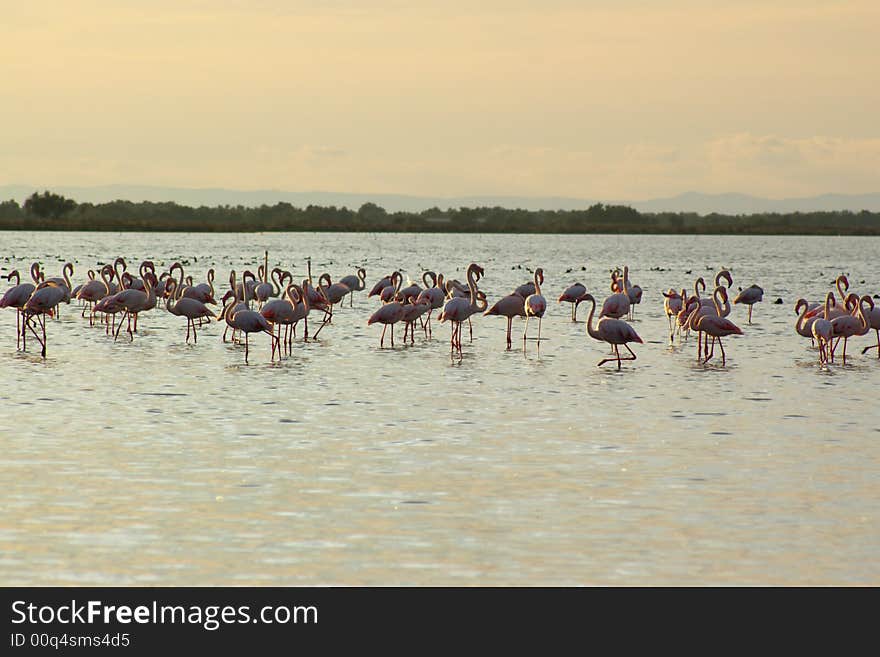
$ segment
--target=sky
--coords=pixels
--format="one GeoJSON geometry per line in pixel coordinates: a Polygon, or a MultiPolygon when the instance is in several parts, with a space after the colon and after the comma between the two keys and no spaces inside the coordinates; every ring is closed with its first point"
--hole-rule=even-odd
{"type": "Polygon", "coordinates": [[[169,186],[428,195],[516,195],[641,200],[694,190],[708,193],[739,192],[777,198],[828,193],[880,192],[880,2],[817,0],[539,0],[352,1],[240,0],[0,0],[0,184],[67,185],[140,184],[169,186]]]}

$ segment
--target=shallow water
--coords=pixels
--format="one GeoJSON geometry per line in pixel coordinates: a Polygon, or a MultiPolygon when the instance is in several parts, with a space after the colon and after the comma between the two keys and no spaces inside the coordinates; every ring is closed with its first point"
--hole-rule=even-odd
{"type": "Polygon", "coordinates": [[[0,505],[0,581],[8,585],[487,585],[880,584],[880,363],[867,336],[851,342],[847,364],[820,368],[810,343],[794,332],[796,297],[819,300],[843,271],[859,293],[880,293],[879,238],[322,234],[88,234],[0,232],[0,275],[38,260],[53,277],[69,258],[75,265],[74,283],[83,282],[86,270],[122,254],[131,265],[149,257],[163,270],[179,259],[198,282],[213,265],[220,285],[231,268],[255,270],[267,248],[270,261],[305,277],[308,256],[315,276],[327,270],[335,280],[365,266],[368,287],[395,267],[417,280],[425,267],[462,280],[469,261],[483,264],[489,303],[531,278],[528,268],[544,267],[549,305],[540,343],[522,348],[522,322],[514,322],[514,350],[505,351],[505,319],[477,316],[461,359],[450,357],[448,325],[436,325],[432,341],[417,332],[415,345],[379,349],[379,328],[365,322],[378,303],[360,291],[314,342],[296,342],[292,356],[272,365],[268,337],[252,338],[249,367],[244,365],[243,348],[220,342],[221,323],[200,331],[198,345],[186,345],[184,320],[157,309],[143,315],[135,341],[113,340],[81,318],[77,305],[63,306],[60,319],[48,322],[48,359],[15,351],[15,313],[0,310],[0,505]],[[732,269],[735,288],[757,283],[766,291],[748,326],[745,307],[735,305],[731,317],[745,333],[725,340],[728,365],[696,363],[694,340],[670,346],[661,289],[691,287],[698,274],[710,279],[722,265],[732,269]],[[645,294],[632,323],[645,342],[622,370],[595,365],[609,350],[585,335],[586,305],[574,325],[568,305],[554,301],[565,287],[579,280],[600,298],[608,294],[609,270],[624,263],[645,294]]]}

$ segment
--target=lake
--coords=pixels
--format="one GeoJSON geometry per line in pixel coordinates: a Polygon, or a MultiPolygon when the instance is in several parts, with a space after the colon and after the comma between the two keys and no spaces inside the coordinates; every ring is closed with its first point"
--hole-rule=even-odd
{"type": "Polygon", "coordinates": [[[335,280],[365,267],[368,287],[395,268],[418,282],[425,268],[463,281],[470,261],[485,267],[480,286],[492,303],[543,267],[548,305],[540,347],[532,340],[522,349],[522,321],[514,321],[513,350],[505,350],[505,318],[474,316],[472,343],[465,328],[462,358],[450,356],[449,325],[435,322],[432,340],[417,331],[414,346],[404,346],[398,327],[394,348],[379,348],[381,327],[365,323],[380,302],[358,291],[314,341],[296,340],[292,355],[272,364],[268,335],[251,336],[250,365],[244,365],[243,347],[222,342],[220,322],[200,330],[198,344],[185,344],[185,321],[159,308],[143,314],[133,343],[122,334],[117,342],[82,317],[76,301],[47,323],[48,357],[16,351],[14,311],[0,310],[0,505],[0,581],[7,585],[347,585],[554,586],[605,585],[880,585],[880,364],[876,352],[860,353],[877,339],[875,333],[851,340],[847,362],[819,368],[816,350],[794,331],[796,299],[822,300],[838,274],[845,273],[858,294],[880,294],[879,238],[580,235],[38,233],[0,232],[0,275],[16,267],[25,277],[33,260],[55,277],[68,259],[75,265],[74,283],[83,282],[87,270],[122,255],[132,268],[150,258],[161,272],[177,260],[200,283],[211,266],[224,290],[230,269],[256,271],[264,256],[304,279],[308,257],[315,277],[326,271],[335,280]],[[695,339],[670,345],[661,291],[692,287],[697,275],[710,280],[723,265],[731,270],[735,289],[756,283],[766,291],[748,324],[746,306],[734,306],[730,317],[744,333],[724,340],[728,363],[697,363],[695,339]],[[609,270],[625,264],[644,293],[631,324],[643,339],[634,362],[596,367],[609,347],[586,336],[587,303],[580,306],[577,324],[556,297],[576,280],[600,299],[609,294],[609,270]]]}

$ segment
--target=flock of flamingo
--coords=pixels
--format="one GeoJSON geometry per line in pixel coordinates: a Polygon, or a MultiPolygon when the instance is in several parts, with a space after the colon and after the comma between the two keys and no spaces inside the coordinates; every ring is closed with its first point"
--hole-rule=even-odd
{"type": "MultiPolygon", "coordinates": [[[[244,360],[248,363],[250,333],[270,335],[272,361],[290,353],[298,324],[304,322],[304,341],[309,339],[308,318],[321,322],[312,339],[332,321],[334,309],[367,286],[364,268],[335,282],[325,272],[314,285],[309,261],[307,277],[297,284],[292,273],[277,267],[269,271],[268,251],[256,272],[229,273],[229,287],[219,298],[214,283],[214,268],[207,271],[206,282],[196,284],[178,261],[159,275],[153,262],[142,261],[136,275],[128,271],[127,263],[121,257],[95,271],[89,269],[87,281],[73,286],[74,265],[65,263],[61,276],[47,278],[37,261],[30,267],[31,282],[23,282],[18,270],[5,276],[12,285],[0,299],[0,308],[14,308],[17,316],[17,349],[27,351],[28,338],[36,340],[45,359],[47,342],[46,320],[58,316],[61,304],[79,300],[91,326],[103,325],[106,334],[118,339],[124,324],[130,341],[134,340],[140,314],[163,306],[167,312],[186,320],[186,342],[196,343],[198,329],[212,322],[226,323],[222,339],[244,344],[244,360]]],[[[404,287],[402,274],[395,270],[374,284],[366,296],[377,298],[380,304],[366,324],[381,324],[380,348],[390,327],[390,344],[394,345],[394,324],[404,324],[403,341],[414,342],[417,322],[426,339],[432,338],[431,315],[439,309],[438,320],[451,325],[450,353],[461,357],[463,324],[468,323],[470,340],[473,336],[471,317],[478,314],[507,318],[506,345],[512,347],[512,323],[515,316],[526,319],[521,342],[525,351],[531,319],[537,320],[537,340],[540,347],[542,320],[549,306],[543,293],[544,271],[538,267],[530,280],[489,306],[486,293],[478,288],[485,269],[474,262],[466,270],[466,284],[431,271],[423,272],[422,285],[409,281],[404,287]]],[[[843,274],[836,279],[836,292],[829,291],[823,303],[797,299],[795,332],[814,341],[823,368],[834,361],[839,342],[843,341],[842,359],[845,364],[848,339],[877,331],[877,344],[863,348],[862,354],[876,348],[880,359],[880,308],[876,308],[871,296],[849,292],[849,280],[843,274]]],[[[662,293],[672,342],[687,340],[690,332],[697,332],[697,359],[704,364],[713,358],[716,341],[720,349],[722,366],[727,362],[722,338],[744,332],[728,318],[731,311],[729,288],[734,284],[731,272],[724,268],[715,275],[712,294],[706,297],[706,281],[701,277],[694,282],[693,294],[672,288],[662,293]]],[[[644,342],[629,322],[642,297],[642,289],[630,281],[628,267],[611,271],[610,294],[604,298],[595,323],[597,299],[582,283],[574,283],[558,297],[558,303],[571,303],[571,321],[576,322],[579,303],[591,303],[586,323],[587,336],[608,344],[612,353],[597,365],[637,360],[629,344],[644,342]],[[629,353],[622,357],[621,346],[629,353]]],[[[739,290],[732,303],[747,305],[750,325],[753,305],[763,300],[763,289],[755,285],[739,290]]]]}

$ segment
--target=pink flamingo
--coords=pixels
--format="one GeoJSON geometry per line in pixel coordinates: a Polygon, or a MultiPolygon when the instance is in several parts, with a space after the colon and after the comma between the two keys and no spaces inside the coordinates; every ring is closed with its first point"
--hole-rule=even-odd
{"type": "Polygon", "coordinates": [[[117,339],[123,320],[128,319],[127,331],[132,342],[134,331],[132,323],[133,318],[136,326],[137,315],[141,312],[148,310],[151,305],[156,306],[155,285],[159,284],[155,276],[147,272],[143,281],[147,290],[140,290],[133,288],[125,289],[115,295],[115,302],[123,307],[124,314],[114,334],[114,340],[117,339]]]}
{"type": "Polygon", "coordinates": [[[722,316],[723,307],[718,301],[718,296],[727,304],[727,289],[719,285],[713,294],[716,310],[715,314],[706,313],[699,318],[696,324],[696,329],[701,332],[712,337],[711,349],[703,361],[705,365],[714,355],[714,347],[716,340],[721,348],[722,356],[722,365],[726,365],[726,356],[721,338],[729,335],[742,334],[741,329],[729,320],[722,316]]]}
{"type": "Polygon", "coordinates": [[[880,358],[880,308],[873,306],[867,316],[870,328],[876,331],[877,337],[877,344],[863,348],[862,354],[863,354],[872,349],[878,349],[878,358],[880,358]]]}
{"type": "Polygon", "coordinates": [[[583,296],[583,300],[591,302],[591,308],[586,323],[587,334],[595,340],[606,342],[611,345],[616,358],[603,358],[596,366],[601,366],[608,362],[616,360],[619,371],[623,360],[636,360],[636,355],[629,347],[627,343],[632,342],[643,343],[643,341],[629,324],[620,319],[609,317],[601,317],[594,329],[592,322],[596,307],[596,299],[588,293],[583,296]],[[630,353],[632,357],[621,358],[618,345],[623,345],[630,353]]]}
{"type": "Polygon", "coordinates": [[[833,335],[833,327],[830,320],[828,320],[823,317],[816,317],[810,326],[811,336],[818,346],[819,352],[819,364],[821,365],[829,363],[829,357],[833,363],[833,353],[832,349],[833,335]]]}
{"type": "Polygon", "coordinates": [[[629,296],[623,291],[622,284],[622,280],[615,278],[612,284],[612,289],[614,293],[605,298],[600,314],[600,318],[607,317],[618,319],[628,315],[630,308],[630,301],[629,296]]]}
{"type": "Polygon", "coordinates": [[[258,267],[258,276],[259,282],[254,286],[253,293],[254,298],[258,303],[260,308],[269,298],[278,297],[281,291],[273,283],[269,281],[268,258],[268,251],[264,251],[264,263],[258,267]]]}
{"type": "Polygon", "coordinates": [[[507,346],[507,350],[511,349],[512,343],[511,335],[512,327],[512,322],[514,317],[526,317],[524,298],[518,294],[512,293],[502,298],[498,301],[490,308],[485,311],[483,315],[495,315],[507,317],[507,330],[506,334],[507,346]]]}
{"type": "Polygon", "coordinates": [[[76,298],[86,302],[89,306],[90,310],[89,316],[90,322],[90,326],[94,326],[95,311],[94,308],[96,303],[110,294],[109,276],[113,269],[109,265],[105,265],[100,271],[100,280],[94,279],[89,281],[82,286],[76,294],[76,298]]]}
{"type": "Polygon", "coordinates": [[[290,351],[292,347],[290,333],[291,326],[299,319],[296,309],[302,298],[301,289],[290,280],[285,289],[284,297],[270,300],[261,308],[260,312],[273,326],[278,328],[277,340],[279,345],[283,339],[286,351],[290,351]],[[284,325],[285,335],[282,339],[281,330],[284,325]]]}
{"type": "Polygon", "coordinates": [[[423,290],[419,285],[411,280],[409,280],[407,286],[402,288],[399,292],[399,294],[402,300],[407,300],[411,297],[416,298],[420,295],[423,290]]]}
{"type": "Polygon", "coordinates": [[[179,296],[194,299],[206,305],[216,305],[217,303],[214,297],[215,291],[213,283],[215,276],[215,269],[209,268],[206,275],[207,283],[200,283],[193,286],[188,286],[184,288],[179,296]]]}
{"type": "MultiPolygon", "coordinates": [[[[713,292],[711,299],[711,306],[702,302],[693,310],[688,319],[688,325],[689,329],[697,331],[698,337],[697,360],[701,360],[705,356],[707,361],[709,357],[709,351],[708,336],[703,338],[703,332],[699,327],[700,320],[705,316],[714,316],[723,317],[730,312],[730,307],[726,288],[722,286],[717,286],[713,292]]],[[[712,347],[714,348],[714,338],[712,347]]]]}
{"type": "Polygon", "coordinates": [[[846,305],[847,309],[852,309],[852,314],[842,315],[831,320],[833,337],[838,338],[831,350],[831,358],[833,363],[834,352],[842,337],[844,343],[842,361],[844,365],[846,361],[846,349],[849,337],[866,335],[870,328],[870,321],[864,308],[864,304],[868,302],[873,310],[874,303],[870,296],[866,295],[860,298],[852,293],[847,296],[846,305]]]}
{"type": "Polygon", "coordinates": [[[425,321],[425,328],[428,334],[428,338],[432,336],[431,316],[434,310],[442,308],[446,299],[444,288],[444,279],[443,274],[434,274],[434,272],[425,272],[423,275],[423,280],[426,284],[426,288],[421,292],[416,300],[417,303],[422,302],[424,298],[429,300],[430,304],[427,317],[425,321]],[[430,284],[424,277],[430,276],[432,280],[430,284]]]}
{"type": "MultiPolygon", "coordinates": [[[[810,315],[811,305],[805,298],[799,298],[795,305],[795,312],[798,316],[795,326],[796,332],[803,337],[810,338],[814,343],[814,336],[812,330],[812,326],[818,317],[818,315],[810,315]]],[[[833,303],[833,293],[828,293],[828,300],[833,303]]]]}
{"type": "Polygon", "coordinates": [[[629,298],[630,303],[629,318],[631,322],[633,320],[634,308],[635,305],[640,304],[643,292],[640,286],[632,284],[629,279],[629,270],[628,266],[624,266],[623,273],[623,292],[625,292],[629,298]]]}
{"type": "Polygon", "coordinates": [[[449,298],[439,316],[439,322],[449,321],[452,327],[451,338],[451,348],[461,354],[461,324],[472,315],[477,307],[477,280],[483,276],[484,269],[475,263],[471,263],[466,272],[470,294],[469,299],[456,296],[449,298]]]}
{"type": "MultiPolygon", "coordinates": [[[[339,282],[347,286],[352,292],[365,290],[365,286],[366,272],[364,268],[359,268],[356,275],[348,275],[341,278],[339,282]]],[[[353,294],[349,296],[350,303],[350,307],[353,307],[353,294]]]]}
{"type": "MultiPolygon", "coordinates": [[[[407,332],[409,330],[410,340],[410,344],[414,344],[414,338],[415,322],[426,312],[430,310],[432,301],[428,298],[419,296],[418,300],[410,294],[408,303],[403,305],[403,313],[402,320],[405,324],[404,337],[404,343],[406,342],[407,332]]],[[[427,329],[423,324],[423,329],[427,339],[427,329]]]]}
{"type": "MultiPolygon", "coordinates": [[[[368,326],[374,323],[379,323],[383,324],[383,329],[380,338],[380,348],[384,346],[384,336],[389,324],[391,327],[391,346],[394,347],[393,336],[393,325],[403,319],[404,311],[403,304],[396,300],[385,303],[371,315],[367,322],[368,326]]],[[[393,297],[395,297],[402,283],[402,276],[399,272],[395,271],[390,278],[394,281],[395,291],[393,297]]]]}
{"type": "MultiPolygon", "coordinates": [[[[72,263],[66,262],[62,269],[62,276],[47,278],[44,282],[49,283],[49,282],[53,283],[59,287],[65,288],[67,292],[66,296],[62,299],[62,302],[70,304],[72,293],[71,291],[73,287],[70,276],[72,276],[74,272],[74,267],[72,263]]],[[[59,309],[56,309],[53,314],[54,317],[60,317],[59,309]]]]}
{"type": "Polygon", "coordinates": [[[345,296],[351,292],[350,288],[341,282],[333,283],[329,274],[324,272],[319,279],[319,286],[324,297],[329,304],[329,310],[330,318],[327,322],[332,321],[332,314],[333,306],[342,302],[345,296]]]}
{"type": "Polygon", "coordinates": [[[54,310],[65,298],[69,298],[70,290],[63,285],[59,285],[54,282],[45,282],[40,284],[27,301],[23,309],[23,313],[26,327],[30,329],[42,348],[41,353],[42,357],[46,358],[46,346],[47,342],[45,320],[46,315],[52,316],[54,310]],[[35,316],[42,329],[42,339],[38,333],[31,323],[35,316]]]}
{"type": "Polygon", "coordinates": [[[576,282],[564,290],[558,299],[558,303],[566,302],[571,304],[571,322],[577,322],[576,318],[577,308],[582,299],[581,298],[587,291],[585,286],[578,282],[576,282]]]}
{"type": "MultiPolygon", "coordinates": [[[[216,315],[203,302],[191,297],[183,297],[179,298],[172,304],[174,297],[174,290],[172,289],[170,295],[166,298],[165,303],[166,308],[172,315],[185,317],[187,321],[187,326],[186,343],[189,343],[190,333],[190,329],[192,333],[194,344],[197,344],[197,336],[195,320],[210,319],[216,319],[216,315]]],[[[172,286],[177,283],[172,280],[172,286]]]]}
{"type": "Polygon", "coordinates": [[[368,294],[368,298],[375,296],[380,295],[383,289],[392,284],[392,280],[393,274],[392,275],[386,276],[381,279],[373,286],[368,294]]]}
{"type": "MultiPolygon", "coordinates": [[[[37,285],[30,283],[20,283],[20,273],[16,270],[12,270],[7,276],[7,280],[11,282],[14,277],[16,283],[13,287],[9,288],[0,299],[0,308],[11,307],[16,309],[17,331],[17,349],[26,349],[26,336],[23,311],[26,304],[35,290],[37,285]],[[21,341],[25,341],[23,347],[21,341]]],[[[38,267],[37,263],[34,263],[31,268],[32,276],[34,272],[34,267],[38,267]]],[[[39,278],[38,274],[35,279],[39,278]]]]}
{"type": "Polygon", "coordinates": [[[530,317],[534,316],[538,318],[538,344],[540,344],[541,325],[543,316],[546,311],[546,301],[541,292],[541,286],[544,281],[543,268],[537,267],[534,273],[534,280],[535,292],[524,299],[524,308],[526,316],[526,322],[523,335],[523,344],[525,349],[527,331],[530,317]]]}
{"type": "Polygon", "coordinates": [[[520,295],[524,299],[536,292],[534,281],[530,281],[517,287],[512,293],[520,295]]]}
{"type": "MultiPolygon", "coordinates": [[[[217,321],[225,321],[233,330],[242,332],[245,336],[245,364],[248,364],[249,348],[249,337],[250,333],[262,332],[268,334],[272,341],[272,357],[273,363],[276,346],[276,338],[271,324],[260,313],[248,308],[240,308],[238,304],[239,298],[237,292],[223,309],[217,321]]],[[[230,275],[234,281],[235,275],[234,269],[230,275]]]]}
{"type": "Polygon", "coordinates": [[[677,316],[682,309],[684,304],[684,289],[680,294],[671,288],[666,292],[662,292],[664,299],[664,308],[668,321],[670,333],[670,343],[673,342],[674,337],[673,318],[677,316]]]}

